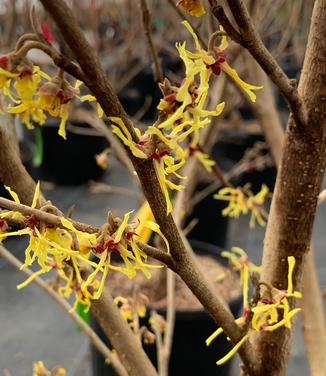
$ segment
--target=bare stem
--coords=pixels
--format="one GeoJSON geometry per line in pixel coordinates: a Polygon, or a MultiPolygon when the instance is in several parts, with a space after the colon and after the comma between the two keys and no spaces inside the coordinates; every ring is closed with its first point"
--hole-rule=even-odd
{"type": "Polygon", "coordinates": [[[16,53],[17,55],[24,56],[27,54],[29,50],[33,49],[37,49],[41,50],[49,56],[50,56],[54,63],[59,67],[81,81],[85,80],[83,73],[78,65],[77,65],[50,45],[40,41],[30,41],[22,46],[16,53]]]}
{"type": "Polygon", "coordinates": [[[142,22],[147,42],[149,46],[153,61],[154,65],[154,80],[157,82],[163,82],[163,75],[159,58],[157,50],[152,38],[151,31],[151,16],[150,11],[148,7],[147,0],[140,0],[140,5],[142,16],[142,22]]]}
{"type": "Polygon", "coordinates": [[[265,46],[259,34],[253,24],[248,11],[243,0],[229,0],[228,4],[239,29],[238,33],[226,16],[222,6],[218,5],[218,0],[209,0],[213,14],[217,18],[231,38],[249,51],[255,59],[274,83],[280,90],[282,94],[289,104],[292,113],[297,127],[303,130],[307,125],[307,116],[302,99],[298,92],[295,80],[290,80],[265,46]]]}
{"type": "MultiPolygon", "coordinates": [[[[19,212],[26,216],[35,216],[39,220],[52,225],[59,227],[64,227],[61,222],[61,217],[50,213],[21,204],[15,202],[4,198],[0,197],[0,207],[19,212]]],[[[98,233],[98,228],[91,225],[80,223],[81,222],[71,221],[78,230],[90,233],[98,233]]]]}
{"type": "Polygon", "coordinates": [[[325,356],[326,346],[326,334],[325,319],[323,309],[323,303],[315,265],[313,248],[312,245],[310,251],[306,254],[305,266],[303,276],[303,298],[301,303],[302,311],[302,329],[310,367],[310,375],[313,376],[323,375],[326,368],[326,360],[325,356]]]}

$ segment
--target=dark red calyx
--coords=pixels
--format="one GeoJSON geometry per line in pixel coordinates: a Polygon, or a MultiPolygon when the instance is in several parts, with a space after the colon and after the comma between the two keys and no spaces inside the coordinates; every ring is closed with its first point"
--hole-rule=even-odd
{"type": "Polygon", "coordinates": [[[39,221],[34,214],[32,215],[27,217],[27,223],[29,227],[38,227],[39,223],[39,221]]]}
{"type": "Polygon", "coordinates": [[[8,69],[9,61],[9,57],[6,55],[0,55],[0,66],[1,68],[6,70],[8,69]]]}

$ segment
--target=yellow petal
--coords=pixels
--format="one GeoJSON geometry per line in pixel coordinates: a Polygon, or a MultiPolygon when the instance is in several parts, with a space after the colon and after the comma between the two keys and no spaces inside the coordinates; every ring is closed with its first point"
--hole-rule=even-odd
{"type": "Polygon", "coordinates": [[[181,23],[185,26],[192,36],[194,40],[196,48],[198,49],[196,50],[201,50],[201,46],[199,42],[199,40],[196,34],[191,26],[188,21],[184,21],[181,23]]]}
{"type": "Polygon", "coordinates": [[[70,104],[68,103],[63,105],[62,104],[61,113],[61,122],[60,122],[58,134],[65,139],[66,139],[66,125],[68,118],[69,114],[69,110],[70,104]]]}
{"type": "Polygon", "coordinates": [[[134,212],[132,210],[124,215],[124,218],[116,233],[114,240],[114,243],[119,243],[126,228],[129,220],[130,215],[134,212]]]}
{"type": "Polygon", "coordinates": [[[31,282],[38,276],[44,273],[44,272],[42,269],[38,271],[33,273],[33,274],[22,283],[16,286],[17,289],[19,290],[25,287],[31,282]]]}
{"type": "Polygon", "coordinates": [[[289,256],[287,260],[288,260],[288,285],[287,292],[290,294],[292,294],[293,290],[293,279],[292,281],[293,272],[295,265],[296,261],[294,256],[289,256]]]}
{"type": "Polygon", "coordinates": [[[20,201],[18,196],[13,190],[12,191],[10,187],[6,186],[5,187],[16,203],[20,203],[20,201]]]}
{"type": "Polygon", "coordinates": [[[231,351],[222,358],[216,362],[217,365],[221,365],[223,364],[231,358],[239,349],[242,345],[249,337],[249,333],[247,333],[232,349],[231,351]]]}
{"type": "Polygon", "coordinates": [[[248,83],[247,83],[240,78],[236,71],[229,66],[227,62],[225,62],[220,64],[221,69],[226,73],[244,90],[251,100],[253,102],[257,101],[256,100],[256,96],[253,92],[253,91],[262,89],[264,87],[262,86],[255,86],[248,83]]]}
{"type": "MultiPolygon", "coordinates": [[[[222,51],[226,49],[228,46],[227,36],[225,35],[221,37],[221,41],[219,47],[218,45],[218,49],[222,51]]],[[[220,31],[224,32],[224,29],[222,25],[220,25],[219,28],[220,31]]]]}
{"type": "Polygon", "coordinates": [[[40,181],[38,181],[38,184],[37,182],[35,190],[32,203],[31,207],[34,208],[36,207],[39,197],[40,193],[40,181]]]}
{"type": "Polygon", "coordinates": [[[299,308],[295,308],[297,309],[294,309],[288,313],[287,318],[280,321],[277,324],[265,327],[264,330],[267,331],[273,331],[279,328],[280,327],[284,326],[288,320],[289,320],[295,315],[302,310],[299,308]]]}
{"type": "Polygon", "coordinates": [[[211,335],[207,338],[205,342],[206,342],[206,346],[208,346],[223,332],[223,328],[219,327],[221,328],[219,328],[211,335]]]}

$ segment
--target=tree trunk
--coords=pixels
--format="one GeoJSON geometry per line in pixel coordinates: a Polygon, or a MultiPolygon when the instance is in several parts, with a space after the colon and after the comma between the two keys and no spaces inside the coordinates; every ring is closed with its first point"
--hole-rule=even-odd
{"type": "MultiPolygon", "coordinates": [[[[287,257],[291,255],[296,258],[296,266],[294,274],[294,290],[301,290],[301,278],[305,256],[309,248],[318,195],[325,169],[325,151],[326,147],[324,114],[326,109],[326,93],[325,89],[326,71],[326,0],[316,0],[314,8],[305,59],[299,87],[299,92],[303,99],[308,117],[308,121],[304,129],[298,129],[291,115],[285,137],[283,154],[280,169],[278,174],[264,242],[263,267],[261,279],[269,282],[277,288],[286,290],[288,269],[287,257]]],[[[258,368],[257,375],[284,375],[288,358],[291,333],[287,328],[281,328],[273,332],[261,332],[256,334],[253,339],[253,345],[261,362],[258,368]]]]}

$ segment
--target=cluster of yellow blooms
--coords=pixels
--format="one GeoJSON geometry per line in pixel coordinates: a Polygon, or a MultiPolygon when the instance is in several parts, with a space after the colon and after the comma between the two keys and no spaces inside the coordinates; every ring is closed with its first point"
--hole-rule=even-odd
{"type": "MultiPolygon", "coordinates": [[[[247,333],[243,337],[231,350],[229,353],[217,361],[217,365],[221,365],[230,359],[250,336],[253,331],[273,331],[281,327],[291,328],[291,318],[299,312],[301,308],[295,308],[291,310],[288,298],[302,298],[301,293],[293,290],[293,272],[295,265],[295,258],[292,256],[288,257],[288,283],[287,290],[280,290],[264,282],[259,282],[259,288],[265,290],[260,295],[259,300],[251,304],[248,299],[249,289],[249,271],[260,273],[260,267],[250,262],[246,253],[241,248],[235,247],[229,252],[222,252],[223,256],[229,258],[233,270],[240,270],[241,281],[243,288],[243,309],[242,316],[235,320],[237,324],[242,325],[249,324],[247,333]]],[[[220,327],[205,341],[208,347],[224,330],[220,327]]]]}
{"type": "Polygon", "coordinates": [[[187,157],[194,155],[209,172],[215,162],[210,160],[207,154],[201,152],[199,146],[199,130],[211,122],[210,117],[220,115],[224,107],[224,102],[220,103],[212,110],[205,110],[208,95],[209,83],[212,74],[219,75],[222,70],[228,74],[248,95],[253,102],[256,98],[253,91],[262,88],[245,83],[240,79],[236,72],[227,64],[224,50],[227,46],[226,36],[223,36],[219,47],[215,47],[213,51],[207,51],[202,48],[197,36],[188,22],[182,22],[192,36],[195,43],[196,50],[193,52],[186,49],[186,42],[175,44],[178,52],[185,66],[185,78],[180,87],[173,86],[166,80],[161,86],[164,96],[158,106],[160,113],[159,122],[149,127],[142,135],[140,130],[136,128],[138,142],[134,141],[126,126],[120,118],[109,118],[114,124],[113,131],[131,151],[135,157],[145,159],[153,159],[159,181],[166,200],[168,214],[173,210],[168,190],[180,190],[184,187],[180,184],[176,184],[167,177],[172,174],[176,179],[184,179],[177,172],[184,164],[187,157]],[[190,136],[191,140],[186,147],[182,145],[190,136]]]}
{"type": "MultiPolygon", "coordinates": [[[[34,128],[33,123],[41,125],[45,123],[47,116],[50,116],[61,119],[59,127],[59,135],[66,139],[66,131],[65,129],[68,118],[72,100],[77,97],[82,101],[88,100],[93,101],[95,98],[89,95],[78,97],[80,87],[82,83],[78,80],[73,87],[64,77],[64,72],[61,70],[52,78],[29,60],[14,53],[0,56],[0,93],[11,102],[7,106],[3,105],[0,108],[0,113],[4,111],[13,114],[17,114],[25,125],[30,129],[34,128]]],[[[99,114],[103,113],[98,105],[99,114]]]]}
{"type": "MultiPolygon", "coordinates": [[[[129,278],[135,277],[137,270],[141,270],[148,279],[152,276],[149,269],[162,267],[158,265],[146,263],[147,255],[139,248],[138,243],[143,230],[150,230],[161,236],[166,245],[167,251],[169,251],[169,244],[156,223],[146,219],[136,218],[129,224],[131,212],[125,214],[123,220],[109,213],[108,222],[101,227],[97,234],[91,234],[77,229],[69,219],[62,217],[60,227],[52,226],[42,222],[33,216],[26,216],[16,211],[2,211],[0,215],[2,223],[0,230],[0,242],[10,236],[18,236],[29,235],[29,244],[25,252],[25,262],[21,268],[27,267],[37,262],[40,268],[24,282],[17,286],[18,289],[25,287],[37,276],[55,270],[63,283],[58,288],[58,292],[68,299],[73,293],[76,297],[74,308],[79,303],[85,305],[88,310],[92,299],[98,299],[103,291],[105,280],[110,269],[122,272],[129,278]],[[9,218],[22,221],[26,224],[25,228],[12,232],[4,220],[9,218]],[[111,253],[118,253],[124,265],[114,265],[111,261],[111,253]]],[[[39,184],[38,184],[31,207],[35,208],[37,204],[39,195],[39,184]]],[[[7,188],[15,202],[19,203],[19,199],[16,193],[7,188]]]]}
{"type": "Polygon", "coordinates": [[[259,225],[264,226],[266,223],[262,215],[261,210],[263,204],[269,192],[268,188],[264,183],[261,189],[255,196],[251,191],[242,189],[241,187],[233,188],[235,187],[226,187],[219,190],[217,194],[214,195],[214,198],[219,200],[228,201],[229,205],[221,211],[223,216],[228,216],[232,218],[238,218],[240,214],[244,214],[251,213],[250,223],[250,227],[254,227],[257,220],[259,225]]]}
{"type": "Polygon", "coordinates": [[[39,362],[34,363],[33,368],[33,376],[66,376],[66,371],[63,367],[59,366],[56,367],[51,370],[51,371],[47,369],[42,361],[37,361],[39,362]]]}
{"type": "MultiPolygon", "coordinates": [[[[238,247],[232,247],[230,251],[223,251],[221,254],[222,257],[229,259],[230,265],[229,272],[240,272],[240,283],[243,288],[243,312],[248,312],[249,308],[248,292],[249,290],[249,273],[252,272],[256,273],[260,273],[261,268],[250,261],[248,256],[244,250],[238,247]]],[[[227,272],[220,274],[217,278],[217,280],[221,280],[225,278],[227,274],[227,272]]]]}

